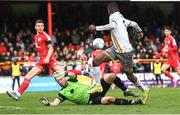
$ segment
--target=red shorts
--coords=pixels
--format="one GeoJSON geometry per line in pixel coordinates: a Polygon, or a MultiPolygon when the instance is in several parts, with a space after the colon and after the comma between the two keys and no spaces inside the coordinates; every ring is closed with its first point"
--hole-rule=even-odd
{"type": "Polygon", "coordinates": [[[40,68],[42,71],[46,68],[44,67],[48,67],[50,69],[54,69],[54,67],[58,65],[56,61],[56,57],[54,56],[53,55],[50,59],[48,64],[44,64],[43,60],[44,62],[44,59],[43,58],[38,61],[35,66],[36,67],[40,68]]]}
{"type": "Polygon", "coordinates": [[[168,64],[176,69],[179,68],[180,68],[180,63],[178,59],[177,60],[175,59],[176,60],[169,59],[164,63],[168,64]]]}

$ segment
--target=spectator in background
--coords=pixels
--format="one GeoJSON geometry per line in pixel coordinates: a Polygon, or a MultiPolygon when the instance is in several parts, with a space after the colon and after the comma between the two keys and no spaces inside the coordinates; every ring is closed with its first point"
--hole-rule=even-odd
{"type": "Polygon", "coordinates": [[[153,68],[156,81],[156,85],[159,86],[160,85],[162,88],[163,84],[163,80],[161,78],[161,65],[162,65],[160,61],[157,59],[156,58],[156,62],[153,63],[153,68]],[[159,82],[160,80],[161,84],[159,84],[159,82]]]}
{"type": "Polygon", "coordinates": [[[78,31],[74,29],[72,32],[71,36],[72,44],[75,45],[79,45],[80,43],[80,35],[76,32],[78,31]]]}
{"type": "Polygon", "coordinates": [[[20,64],[16,62],[18,60],[13,60],[11,64],[12,68],[12,81],[13,79],[12,88],[13,92],[14,90],[15,84],[15,80],[17,80],[18,85],[18,89],[20,85],[20,74],[21,76],[20,68],[20,64]]]}
{"type": "Polygon", "coordinates": [[[7,53],[7,49],[4,43],[5,42],[0,42],[0,55],[7,53]]]}

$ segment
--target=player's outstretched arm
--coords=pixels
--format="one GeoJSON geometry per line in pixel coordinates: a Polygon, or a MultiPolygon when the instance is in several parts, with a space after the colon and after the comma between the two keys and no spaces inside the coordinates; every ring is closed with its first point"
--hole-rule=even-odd
{"type": "Polygon", "coordinates": [[[124,18],[124,20],[126,25],[134,28],[138,33],[138,37],[141,38],[143,37],[143,34],[142,30],[138,24],[134,21],[129,20],[124,18]]]}
{"type": "Polygon", "coordinates": [[[111,22],[111,23],[105,25],[99,26],[91,25],[90,24],[89,29],[92,33],[94,31],[98,31],[111,30],[115,28],[116,27],[116,23],[115,22],[111,22]]]}
{"type": "Polygon", "coordinates": [[[116,23],[115,22],[111,22],[111,23],[104,25],[100,26],[96,26],[96,29],[97,31],[110,30],[114,29],[116,27],[116,23]]]}
{"type": "Polygon", "coordinates": [[[41,98],[40,99],[40,103],[46,106],[57,106],[62,102],[59,98],[55,98],[54,101],[50,102],[47,97],[43,97],[41,98]]]}
{"type": "Polygon", "coordinates": [[[53,46],[50,42],[48,45],[49,50],[48,48],[48,52],[47,55],[45,59],[45,63],[49,63],[50,56],[51,56],[54,50],[53,46]]]}

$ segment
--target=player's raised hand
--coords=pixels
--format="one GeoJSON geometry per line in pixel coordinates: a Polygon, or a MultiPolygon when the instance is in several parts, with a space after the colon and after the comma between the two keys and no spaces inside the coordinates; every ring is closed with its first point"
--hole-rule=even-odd
{"type": "Polygon", "coordinates": [[[96,26],[91,24],[88,29],[89,29],[90,32],[92,32],[96,30],[96,26]]]}
{"type": "Polygon", "coordinates": [[[143,32],[138,32],[138,38],[142,38],[144,36],[143,32]]]}

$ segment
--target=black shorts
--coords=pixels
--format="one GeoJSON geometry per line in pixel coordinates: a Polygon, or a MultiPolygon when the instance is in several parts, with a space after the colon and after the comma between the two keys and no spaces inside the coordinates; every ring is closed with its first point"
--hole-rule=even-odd
{"type": "Polygon", "coordinates": [[[90,104],[94,105],[95,104],[101,104],[101,99],[105,96],[101,93],[93,93],[95,94],[90,94],[89,103],[90,104]]]}

